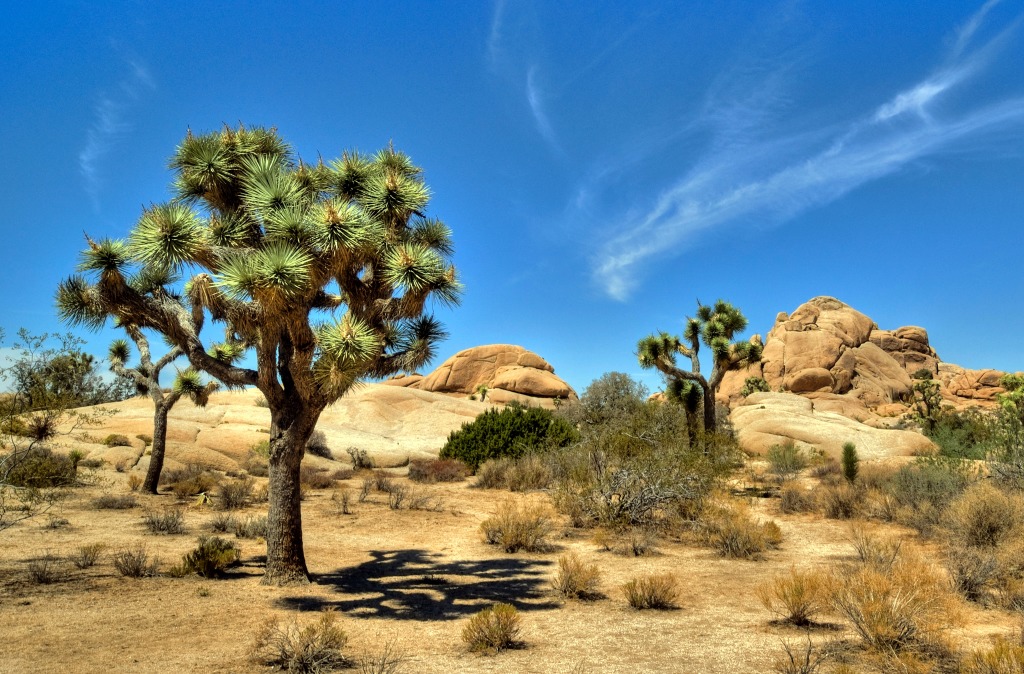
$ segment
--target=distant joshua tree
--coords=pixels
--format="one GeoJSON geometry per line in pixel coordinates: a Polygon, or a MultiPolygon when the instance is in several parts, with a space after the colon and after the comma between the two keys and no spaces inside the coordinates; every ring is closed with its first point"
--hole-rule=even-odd
{"type": "Polygon", "coordinates": [[[713,306],[698,304],[697,316],[688,318],[682,338],[663,332],[643,338],[638,342],[637,353],[639,364],[645,368],[656,368],[666,377],[669,397],[688,402],[691,410],[697,400],[693,386],[699,387],[700,404],[703,409],[703,427],[706,432],[713,432],[717,427],[715,411],[715,396],[726,372],[742,368],[761,360],[762,348],[761,336],[755,335],[748,341],[733,341],[735,335],[746,329],[748,321],[736,307],[719,299],[713,306]],[[701,372],[699,353],[701,342],[712,351],[713,363],[710,379],[706,379],[701,372]],[[676,359],[678,355],[690,358],[690,370],[678,367],[676,359]]]}
{"type": "Polygon", "coordinates": [[[139,395],[148,395],[155,405],[153,439],[149,466],[141,489],[156,495],[165,455],[168,413],[182,396],[187,396],[198,406],[205,407],[212,392],[218,388],[217,382],[203,383],[200,373],[193,368],[179,371],[170,393],[165,393],[159,383],[159,376],[162,369],[182,355],[182,349],[175,347],[153,363],[148,340],[136,326],[122,326],[135,344],[139,353],[139,365],[127,368],[126,364],[130,356],[130,347],[125,339],[117,339],[110,345],[108,358],[111,364],[111,370],[121,377],[128,378],[135,382],[139,395]]]}

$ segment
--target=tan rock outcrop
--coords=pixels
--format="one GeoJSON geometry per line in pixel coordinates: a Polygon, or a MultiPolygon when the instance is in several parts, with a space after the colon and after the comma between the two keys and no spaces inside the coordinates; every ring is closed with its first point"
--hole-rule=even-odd
{"type": "Polygon", "coordinates": [[[498,403],[502,391],[530,398],[551,399],[576,399],[576,393],[566,382],[555,375],[553,367],[538,355],[519,346],[498,344],[475,347],[461,351],[444,362],[435,370],[410,386],[425,391],[468,395],[476,393],[481,385],[489,389],[488,398],[498,403]]]}

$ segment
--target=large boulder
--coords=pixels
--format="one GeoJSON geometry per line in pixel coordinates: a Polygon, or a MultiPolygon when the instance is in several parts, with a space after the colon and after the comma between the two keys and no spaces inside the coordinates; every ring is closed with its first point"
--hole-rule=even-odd
{"type": "Polygon", "coordinates": [[[554,368],[540,356],[520,346],[498,344],[475,347],[461,351],[448,359],[435,370],[419,381],[411,383],[410,387],[430,392],[469,395],[474,394],[483,386],[489,390],[488,398],[496,402],[502,402],[514,399],[532,399],[551,400],[576,398],[576,393],[566,382],[554,374],[554,368]]]}
{"type": "Polygon", "coordinates": [[[791,442],[800,449],[821,452],[836,459],[840,458],[843,444],[851,441],[856,447],[859,457],[867,459],[925,454],[935,451],[936,447],[930,440],[918,432],[873,427],[855,420],[839,412],[825,409],[836,409],[836,400],[830,397],[823,406],[809,398],[790,393],[757,393],[748,397],[731,411],[731,420],[739,443],[747,452],[763,454],[773,445],[791,442]]]}

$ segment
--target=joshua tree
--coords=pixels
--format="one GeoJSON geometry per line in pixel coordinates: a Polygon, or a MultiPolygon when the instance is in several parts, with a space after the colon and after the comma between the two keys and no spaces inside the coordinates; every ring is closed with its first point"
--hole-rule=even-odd
{"type": "Polygon", "coordinates": [[[688,396],[686,382],[699,386],[702,398],[704,430],[710,432],[716,430],[715,396],[726,372],[744,367],[760,360],[762,351],[761,337],[755,334],[749,341],[733,341],[735,335],[747,327],[747,320],[737,308],[719,299],[713,306],[698,304],[697,316],[688,318],[682,339],[664,332],[641,339],[638,344],[637,356],[641,367],[658,369],[667,379],[670,398],[675,390],[677,397],[688,396]],[[701,373],[699,350],[702,342],[712,351],[713,364],[710,379],[706,379],[701,373]],[[691,365],[690,371],[678,367],[676,361],[677,355],[689,357],[691,365]]]}
{"type": "Polygon", "coordinates": [[[125,324],[159,332],[197,368],[230,387],[255,386],[265,395],[271,414],[266,585],[308,580],[302,541],[299,470],[305,447],[322,411],[362,377],[383,377],[420,367],[432,358],[437,341],[445,335],[439,322],[424,313],[427,300],[457,305],[460,289],[451,257],[450,230],[440,221],[424,216],[430,194],[420,171],[407,156],[389,147],[371,157],[352,152],[329,164],[299,162],[275,130],[242,127],[201,135],[188,134],[172,158],[174,200],[145,209],[127,240],[90,241],[78,269],[92,278],[75,275],[61,283],[57,295],[59,310],[69,322],[99,327],[110,316],[125,324]],[[158,279],[185,270],[192,274],[180,291],[163,282],[133,283],[139,277],[158,279]],[[205,345],[200,334],[207,319],[224,326],[224,342],[205,345]],[[254,369],[235,363],[248,349],[256,352],[254,369]]]}
{"type": "Polygon", "coordinates": [[[119,376],[134,381],[139,395],[149,395],[155,405],[152,447],[149,466],[141,489],[156,495],[165,455],[168,413],[183,395],[187,396],[198,406],[205,407],[210,394],[219,387],[216,382],[203,383],[199,372],[192,367],[179,372],[169,393],[165,393],[159,383],[159,376],[162,369],[183,354],[179,347],[174,347],[154,363],[152,357],[148,340],[139,329],[133,326],[123,326],[139,351],[139,365],[133,368],[125,367],[131,353],[127,340],[117,339],[110,345],[108,358],[111,364],[111,370],[119,376]]]}

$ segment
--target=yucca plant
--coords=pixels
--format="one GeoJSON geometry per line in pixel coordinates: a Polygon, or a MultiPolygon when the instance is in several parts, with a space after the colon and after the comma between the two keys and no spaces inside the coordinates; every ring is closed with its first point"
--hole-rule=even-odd
{"type": "Polygon", "coordinates": [[[640,339],[637,348],[638,363],[645,369],[656,368],[666,378],[669,397],[678,399],[690,409],[695,406],[698,386],[703,410],[703,425],[706,432],[716,431],[715,395],[726,373],[760,361],[763,347],[760,335],[753,335],[749,341],[733,341],[735,335],[744,331],[749,322],[737,307],[719,299],[713,306],[698,303],[697,316],[688,318],[682,338],[663,332],[640,339]],[[713,365],[710,378],[705,378],[701,371],[699,353],[701,342],[712,351],[713,365]],[[690,371],[680,368],[676,361],[677,355],[688,357],[691,363],[690,371]]]}
{"type": "Polygon", "coordinates": [[[195,370],[208,374],[229,388],[256,386],[266,398],[271,414],[266,584],[308,580],[302,542],[299,468],[307,442],[323,409],[346,393],[361,377],[385,377],[419,368],[433,357],[437,342],[445,336],[441,324],[426,312],[428,300],[450,306],[457,304],[461,288],[453,265],[450,229],[425,213],[430,194],[420,171],[406,155],[389,146],[370,157],[353,151],[330,163],[306,164],[298,159],[273,129],[238,127],[184,138],[170,161],[175,197],[171,202],[147,208],[126,240],[89,241],[78,271],[59,285],[56,303],[67,322],[98,328],[110,317],[122,324],[159,333],[188,359],[195,370]],[[224,340],[213,344],[202,341],[207,320],[223,326],[224,340]],[[239,356],[255,351],[255,368],[241,366],[239,356]],[[171,280],[178,274],[189,277],[182,285],[171,280]]]}

